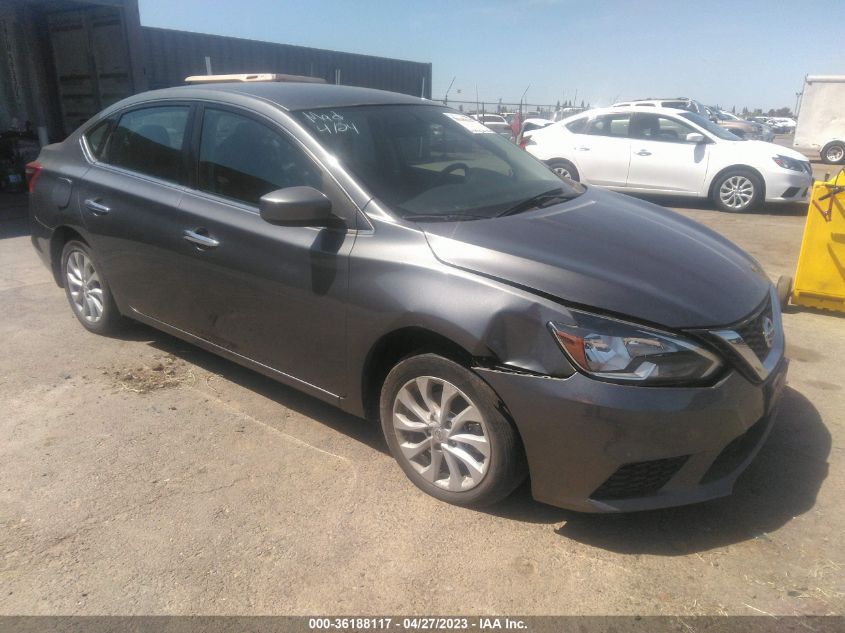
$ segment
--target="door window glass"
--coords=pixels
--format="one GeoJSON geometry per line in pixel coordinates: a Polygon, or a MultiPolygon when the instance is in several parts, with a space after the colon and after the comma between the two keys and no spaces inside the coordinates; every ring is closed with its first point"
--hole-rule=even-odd
{"type": "Polygon", "coordinates": [[[666,142],[682,143],[686,142],[686,135],[695,132],[693,128],[675,119],[659,115],[638,113],[633,116],[630,125],[630,137],[639,139],[666,142]]]}
{"type": "Polygon", "coordinates": [[[199,162],[199,188],[204,191],[256,206],[263,195],[278,189],[296,186],[310,186],[323,191],[320,170],[304,153],[282,134],[265,125],[245,116],[227,111],[206,108],[203,117],[199,162]]]}
{"type": "Polygon", "coordinates": [[[112,135],[108,148],[106,162],[120,167],[165,180],[175,182],[183,182],[183,169],[182,148],[189,110],[188,106],[157,106],[130,111],[122,116],[112,135]]]}
{"type": "Polygon", "coordinates": [[[586,133],[593,135],[619,137],[627,137],[630,117],[630,114],[609,114],[607,115],[601,115],[596,117],[589,122],[586,128],[586,133]]]}

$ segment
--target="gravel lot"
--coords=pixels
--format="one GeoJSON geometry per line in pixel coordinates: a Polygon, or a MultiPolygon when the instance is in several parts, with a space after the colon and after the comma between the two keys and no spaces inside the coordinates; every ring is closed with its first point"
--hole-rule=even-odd
{"type": "MultiPolygon", "coordinates": [[[[845,559],[840,541],[845,530],[845,371],[845,317],[794,309],[785,315],[791,379],[772,435],[730,498],[691,507],[622,516],[582,515],[534,503],[525,488],[491,512],[464,510],[438,502],[413,488],[387,453],[378,428],[145,326],[135,326],[120,338],[100,338],[84,332],[29,244],[25,220],[18,219],[20,199],[0,200],[0,335],[0,403],[0,614],[455,614],[842,614],[845,601],[845,559]]],[[[723,233],[758,258],[772,277],[795,270],[805,208],[767,208],[753,215],[723,215],[704,203],[680,212],[723,233]]]]}

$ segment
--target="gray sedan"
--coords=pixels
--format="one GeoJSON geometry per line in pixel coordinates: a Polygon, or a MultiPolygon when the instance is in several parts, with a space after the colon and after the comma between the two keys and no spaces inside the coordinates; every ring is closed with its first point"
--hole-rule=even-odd
{"type": "Polygon", "coordinates": [[[503,499],[530,474],[532,494],[540,501],[585,511],[624,511],[676,505],[726,495],[767,436],[786,371],[780,312],[771,284],[753,259],[715,233],[658,206],[560,178],[539,162],[482,124],[456,111],[413,97],[359,88],[308,84],[252,83],[174,88],[137,95],[111,106],[29,165],[33,242],[83,327],[96,334],[113,333],[127,318],[146,323],[358,415],[380,421],[389,449],[411,481],[426,493],[458,505],[484,505],[503,499]]]}

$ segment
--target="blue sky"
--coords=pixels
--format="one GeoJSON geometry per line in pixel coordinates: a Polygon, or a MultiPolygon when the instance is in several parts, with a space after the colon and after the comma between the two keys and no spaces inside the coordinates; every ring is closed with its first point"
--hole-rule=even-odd
{"type": "Polygon", "coordinates": [[[526,101],[537,104],[576,98],[605,106],[614,100],[653,96],[688,96],[724,107],[793,107],[805,74],[845,74],[845,56],[841,49],[842,30],[845,26],[845,2],[841,0],[804,0],[800,2],[765,0],[592,0],[428,0],[422,3],[398,0],[315,0],[291,2],[286,0],[139,0],[141,24],[429,62],[433,64],[433,97],[441,98],[453,77],[457,77],[449,98],[475,100],[476,86],[481,100],[517,100],[530,83],[526,101]]]}

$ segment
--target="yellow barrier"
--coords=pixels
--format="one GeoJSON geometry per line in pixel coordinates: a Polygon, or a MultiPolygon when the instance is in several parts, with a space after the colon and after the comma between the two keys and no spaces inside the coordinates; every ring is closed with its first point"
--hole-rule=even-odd
{"type": "Polygon", "coordinates": [[[782,304],[786,305],[791,295],[792,303],[808,307],[845,312],[845,168],[829,181],[815,183],[810,202],[794,281],[788,277],[781,277],[778,282],[778,294],[782,304]]]}

